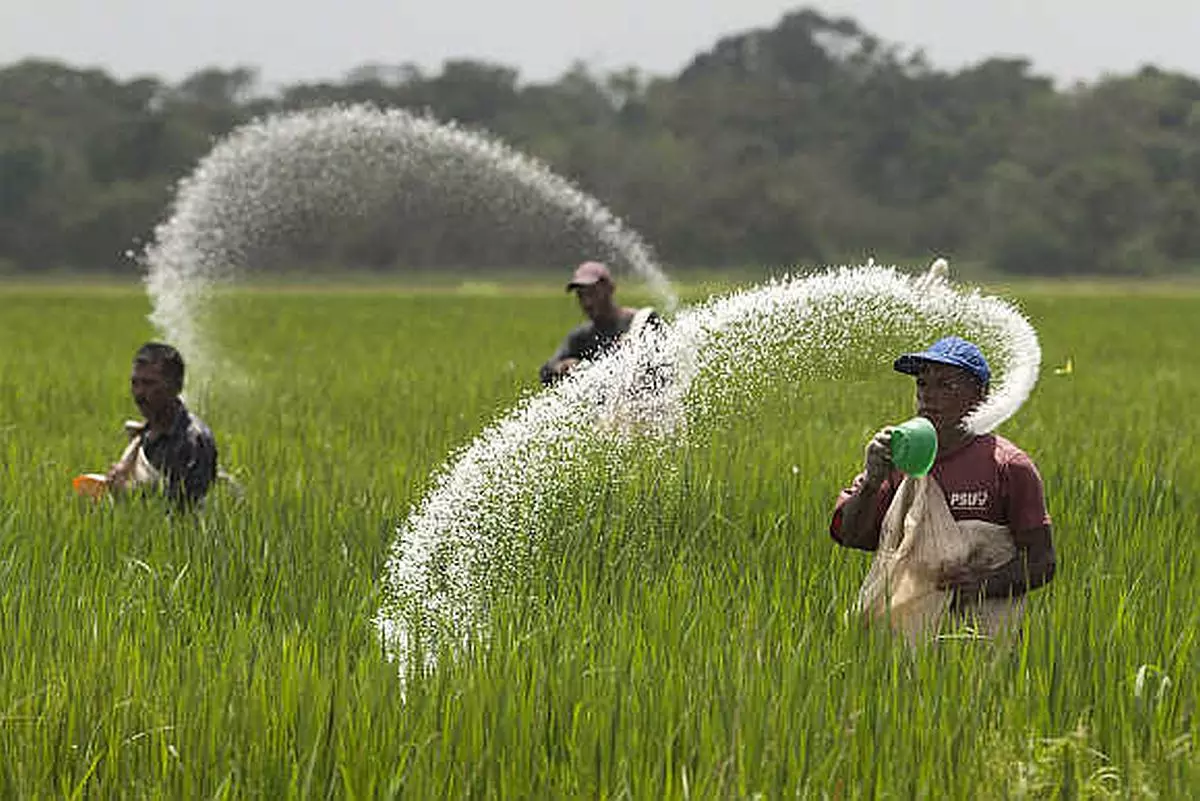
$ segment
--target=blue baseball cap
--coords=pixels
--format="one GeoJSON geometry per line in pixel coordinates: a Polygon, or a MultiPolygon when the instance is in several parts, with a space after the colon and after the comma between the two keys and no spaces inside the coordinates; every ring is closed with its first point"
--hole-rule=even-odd
{"type": "Polygon", "coordinates": [[[991,373],[987,361],[979,347],[973,343],[957,336],[950,336],[938,340],[923,352],[903,354],[894,361],[894,369],[899,372],[914,375],[918,373],[922,364],[931,363],[943,364],[960,368],[972,374],[984,387],[990,384],[991,373]]]}

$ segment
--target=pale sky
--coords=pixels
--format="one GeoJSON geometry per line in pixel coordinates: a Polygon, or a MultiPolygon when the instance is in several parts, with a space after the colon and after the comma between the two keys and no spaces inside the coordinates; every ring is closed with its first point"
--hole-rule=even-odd
{"type": "MultiPolygon", "coordinates": [[[[367,63],[398,64],[411,61],[435,72],[448,57],[487,59],[518,68],[524,81],[543,81],[560,75],[575,58],[604,71],[633,65],[651,74],[672,74],[725,34],[774,25],[784,13],[806,4],[779,0],[506,0],[171,0],[0,0],[0,66],[28,57],[56,58],[78,67],[102,66],[122,79],[148,73],[174,82],[201,67],[255,66],[267,86],[312,80],[340,80],[350,68],[367,63]]],[[[1065,83],[1094,79],[1106,72],[1128,73],[1147,63],[1200,76],[1200,0],[826,0],[807,4],[829,16],[852,16],[864,29],[886,41],[924,50],[932,64],[952,69],[995,55],[1028,56],[1037,71],[1065,83]]]]}

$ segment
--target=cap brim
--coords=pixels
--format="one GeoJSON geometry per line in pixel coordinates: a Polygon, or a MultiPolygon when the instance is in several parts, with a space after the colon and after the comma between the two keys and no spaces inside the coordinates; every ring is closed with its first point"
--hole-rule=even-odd
{"type": "Polygon", "coordinates": [[[918,353],[910,353],[898,357],[894,362],[893,367],[898,372],[915,376],[919,374],[921,366],[925,364],[939,364],[957,368],[971,375],[985,388],[990,385],[990,380],[979,377],[971,367],[953,359],[938,354],[918,353]]]}
{"type": "Polygon", "coordinates": [[[893,366],[897,372],[912,375],[917,375],[922,365],[933,363],[957,367],[961,369],[970,369],[959,363],[936,354],[920,353],[911,353],[902,355],[895,360],[893,366]]]}
{"type": "Polygon", "coordinates": [[[592,286],[603,281],[605,279],[598,278],[590,280],[579,280],[570,282],[566,286],[566,291],[570,291],[587,286],[592,286]]]}

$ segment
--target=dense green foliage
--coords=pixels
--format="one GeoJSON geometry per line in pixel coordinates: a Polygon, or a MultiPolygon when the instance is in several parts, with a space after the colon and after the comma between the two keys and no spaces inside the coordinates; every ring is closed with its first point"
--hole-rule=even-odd
{"type": "Polygon", "coordinates": [[[1044,473],[1061,563],[1056,581],[1033,597],[1025,639],[1011,651],[963,642],[911,653],[844,620],[868,559],[833,546],[825,532],[832,499],[858,467],[867,435],[911,410],[911,383],[881,366],[878,378],[775,387],[695,444],[668,455],[675,464],[632,464],[626,482],[558,508],[560,534],[531,562],[527,583],[496,600],[487,646],[403,688],[371,625],[393,527],[429,488],[431,471],[536,385],[535,369],[578,313],[560,293],[236,292],[221,330],[254,381],[203,400],[200,410],[218,434],[224,465],[244,483],[244,498],[222,490],[198,519],[167,519],[154,504],[93,508],[69,494],[72,474],[105,466],[121,447],[120,420],[134,413],[126,390],[128,359],[148,331],[145,298],[130,289],[6,288],[0,296],[0,717],[0,797],[320,797],[955,798],[1193,797],[1200,786],[1196,519],[1200,518],[1200,418],[1191,412],[1200,384],[1191,365],[1200,309],[1194,293],[1124,296],[1105,292],[1019,295],[1042,337],[1047,368],[1031,399],[1003,431],[1031,452],[1044,473]],[[1072,374],[1053,372],[1069,356],[1072,374]]]}
{"type": "MultiPolygon", "coordinates": [[[[910,258],[936,253],[996,270],[1027,274],[1140,274],[1193,269],[1200,260],[1200,79],[1153,69],[1073,87],[1057,87],[1023,60],[994,58],[954,72],[933,69],[917,54],[878,40],[853,22],[801,9],[772,27],[725,37],[674,76],[647,76],[632,69],[601,75],[581,65],[549,83],[530,83],[504,65],[465,60],[448,62],[433,75],[408,65],[365,65],[337,81],[258,91],[254,69],[203,69],[174,86],[151,76],[123,81],[101,71],[32,59],[0,68],[0,270],[74,269],[130,272],[137,268],[124,254],[145,242],[168,208],[174,186],[225,132],[259,114],[326,104],[362,102],[420,110],[494,133],[576,181],[643,233],[670,265],[731,267],[743,264],[910,258]]],[[[406,231],[378,242],[333,236],[321,264],[351,264],[375,270],[465,264],[451,236],[406,231]]],[[[487,252],[487,265],[525,263],[500,249],[487,252]]]]}

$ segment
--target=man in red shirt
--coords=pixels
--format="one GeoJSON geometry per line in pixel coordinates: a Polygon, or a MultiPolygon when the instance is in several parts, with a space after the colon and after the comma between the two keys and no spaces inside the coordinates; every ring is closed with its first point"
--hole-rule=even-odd
{"type": "MultiPolygon", "coordinates": [[[[1055,571],[1055,557],[1041,476],[1029,456],[1007,439],[995,434],[974,435],[965,428],[962,421],[987,395],[991,371],[979,347],[956,336],[935,341],[926,351],[902,355],[893,363],[896,370],[916,377],[917,414],[930,420],[938,432],[938,455],[930,474],[943,491],[954,520],[979,520],[1007,527],[1011,531],[1017,556],[999,568],[976,575],[961,569],[943,572],[938,587],[952,591],[952,609],[960,609],[981,598],[1019,597],[1051,580],[1055,571]]],[[[892,465],[890,449],[891,426],[883,428],[866,445],[864,469],[839,496],[829,530],[839,545],[870,551],[878,549],[882,521],[904,476],[892,465]]]]}

